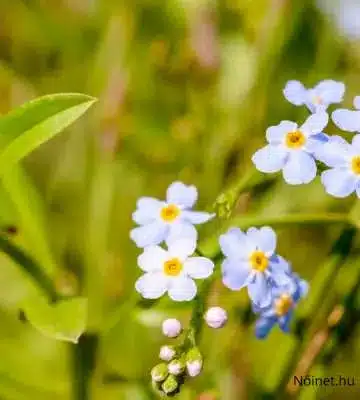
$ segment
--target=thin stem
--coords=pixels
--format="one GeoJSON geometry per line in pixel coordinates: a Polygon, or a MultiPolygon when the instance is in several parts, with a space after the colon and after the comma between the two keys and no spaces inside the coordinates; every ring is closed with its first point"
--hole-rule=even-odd
{"type": "Polygon", "coordinates": [[[17,263],[22,269],[37,285],[41,289],[42,289],[47,296],[50,302],[57,301],[60,297],[57,293],[54,283],[52,281],[44,271],[42,267],[32,258],[3,235],[0,235],[0,250],[10,257],[13,261],[17,263]]]}
{"type": "Polygon", "coordinates": [[[225,232],[229,227],[237,227],[244,229],[253,226],[262,226],[267,225],[274,226],[301,225],[299,224],[313,225],[339,223],[356,227],[356,222],[349,218],[348,214],[340,213],[310,214],[297,213],[293,214],[274,216],[257,216],[259,215],[251,216],[237,216],[226,222],[219,231],[199,244],[199,249],[203,255],[210,258],[214,258],[218,255],[220,250],[218,242],[219,235],[225,232]]]}

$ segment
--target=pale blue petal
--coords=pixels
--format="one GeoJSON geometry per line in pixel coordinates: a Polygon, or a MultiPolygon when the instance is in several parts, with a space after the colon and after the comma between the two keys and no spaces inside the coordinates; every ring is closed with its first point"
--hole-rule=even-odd
{"type": "Polygon", "coordinates": [[[287,314],[283,316],[278,319],[279,326],[282,331],[286,333],[290,332],[290,325],[293,314],[293,312],[292,310],[287,313],[287,314]]]}
{"type": "Polygon", "coordinates": [[[212,213],[203,212],[187,211],[183,211],[181,214],[181,218],[193,224],[201,224],[207,222],[215,217],[216,214],[212,213]]]}
{"type": "Polygon", "coordinates": [[[267,141],[271,144],[276,145],[282,143],[286,134],[297,130],[298,126],[296,123],[289,121],[282,121],[281,123],[275,126],[272,126],[267,129],[266,134],[267,141]]]}
{"type": "Polygon", "coordinates": [[[249,228],[247,232],[247,236],[252,242],[256,248],[262,251],[269,257],[274,253],[276,246],[276,234],[271,227],[263,227],[259,229],[255,228],[249,228]]]}
{"type": "Polygon", "coordinates": [[[322,102],[328,105],[334,103],[338,103],[342,102],[345,91],[345,85],[341,82],[336,81],[332,80],[324,80],[315,86],[314,90],[322,100],[322,102]]]}
{"type": "Polygon", "coordinates": [[[190,257],[185,261],[183,266],[185,274],[189,275],[192,279],[204,279],[209,277],[213,273],[214,265],[213,261],[207,258],[203,257],[190,257]]]}
{"type": "Polygon", "coordinates": [[[248,284],[248,288],[249,296],[253,303],[260,308],[264,308],[270,305],[272,300],[271,291],[271,286],[262,273],[256,273],[254,281],[248,284]]]}
{"type": "Polygon", "coordinates": [[[222,280],[225,286],[232,290],[239,290],[248,284],[252,272],[250,266],[247,262],[234,261],[229,259],[225,259],[222,264],[222,274],[223,278],[222,280]]]}
{"type": "Polygon", "coordinates": [[[305,122],[300,128],[300,129],[304,134],[309,135],[314,135],[322,132],[328,123],[329,117],[327,113],[325,112],[319,112],[309,116],[305,122]]]}
{"type": "Polygon", "coordinates": [[[144,249],[144,251],[138,258],[138,265],[143,271],[148,272],[152,272],[158,270],[162,270],[163,264],[167,258],[168,254],[164,249],[159,246],[149,246],[144,249]]]}
{"type": "Polygon", "coordinates": [[[344,109],[338,109],[332,113],[332,118],[334,123],[341,129],[345,131],[351,132],[355,132],[360,131],[360,111],[355,111],[344,109]]]}
{"type": "Polygon", "coordinates": [[[136,228],[130,231],[130,235],[131,239],[135,242],[138,247],[141,248],[146,247],[152,245],[156,245],[162,242],[166,237],[168,231],[168,227],[160,222],[153,222],[153,223],[136,228]]]}
{"type": "Polygon", "coordinates": [[[246,259],[251,252],[256,249],[256,245],[250,242],[246,235],[238,228],[231,228],[225,234],[221,235],[220,234],[219,243],[222,251],[224,255],[233,259],[246,259]]]}
{"type": "Polygon", "coordinates": [[[154,221],[158,218],[160,213],[160,209],[164,206],[164,203],[156,199],[148,197],[143,197],[138,200],[137,205],[137,209],[132,215],[133,221],[140,225],[144,225],[154,221]]]}
{"type": "Polygon", "coordinates": [[[336,197],[342,198],[346,197],[355,191],[358,178],[347,171],[348,170],[334,168],[323,172],[321,176],[321,181],[325,188],[326,192],[336,197]]]}
{"type": "Polygon", "coordinates": [[[316,154],[316,158],[330,167],[336,167],[345,166],[347,162],[347,158],[349,154],[350,149],[350,145],[343,138],[339,136],[331,136],[328,141],[328,142],[317,148],[316,154]]]}
{"type": "Polygon", "coordinates": [[[167,192],[167,196],[166,196],[168,204],[175,204],[181,206],[185,208],[191,208],[196,203],[198,195],[196,187],[192,185],[189,186],[177,181],[173,183],[168,187],[167,192]]]}
{"type": "Polygon", "coordinates": [[[354,99],[354,102],[353,103],[355,108],[359,110],[360,110],[360,96],[356,96],[354,99]]]}
{"type": "Polygon", "coordinates": [[[291,103],[298,106],[305,104],[307,91],[301,82],[293,80],[289,81],[288,81],[283,91],[283,93],[286,99],[291,103]]]}
{"type": "Polygon", "coordinates": [[[283,167],[285,163],[288,152],[283,148],[276,146],[268,145],[259,150],[252,156],[252,160],[258,170],[262,172],[268,173],[272,173],[280,171],[283,167]]]}
{"type": "Polygon", "coordinates": [[[306,184],[310,182],[315,178],[317,169],[316,164],[312,156],[302,151],[296,151],[291,153],[287,162],[283,170],[283,174],[285,181],[289,184],[295,185],[302,184],[306,184]]]}
{"type": "Polygon", "coordinates": [[[360,134],[358,134],[354,136],[352,142],[352,147],[354,148],[356,153],[360,153],[360,134]]]}

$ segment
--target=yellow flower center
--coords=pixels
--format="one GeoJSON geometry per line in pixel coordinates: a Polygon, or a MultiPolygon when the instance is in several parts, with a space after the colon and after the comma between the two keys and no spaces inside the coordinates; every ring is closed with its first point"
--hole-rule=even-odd
{"type": "Polygon", "coordinates": [[[289,132],[287,133],[286,138],[286,146],[293,149],[296,149],[303,146],[306,142],[306,138],[304,134],[301,131],[297,130],[298,131],[289,132]]]}
{"type": "Polygon", "coordinates": [[[163,268],[165,275],[171,276],[175,276],[179,275],[183,267],[182,264],[178,258],[172,258],[174,259],[167,260],[164,264],[163,268]]]}
{"type": "Polygon", "coordinates": [[[360,175],[360,156],[356,156],[352,158],[351,165],[352,170],[355,174],[360,175]]]}
{"type": "Polygon", "coordinates": [[[262,251],[254,251],[250,257],[250,262],[252,266],[252,268],[260,272],[264,272],[268,266],[269,261],[268,260],[268,259],[262,251]]]}
{"type": "Polygon", "coordinates": [[[283,293],[279,298],[275,300],[275,311],[278,316],[283,316],[287,314],[293,305],[293,301],[291,296],[289,294],[283,293]]]}
{"type": "Polygon", "coordinates": [[[164,221],[168,222],[172,222],[173,221],[179,216],[180,212],[180,211],[179,207],[174,204],[169,204],[161,209],[161,217],[164,221]]]}

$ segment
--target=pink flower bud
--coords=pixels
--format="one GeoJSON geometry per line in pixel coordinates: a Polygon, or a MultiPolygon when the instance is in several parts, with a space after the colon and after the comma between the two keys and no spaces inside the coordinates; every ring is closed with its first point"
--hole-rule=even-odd
{"type": "Polygon", "coordinates": [[[223,309],[220,307],[212,307],[207,310],[207,311],[204,318],[209,327],[217,329],[223,327],[227,321],[227,312],[223,309]]]}
{"type": "Polygon", "coordinates": [[[165,336],[172,338],[176,338],[181,333],[182,329],[181,322],[176,319],[168,319],[163,322],[162,327],[162,331],[165,336]]]}

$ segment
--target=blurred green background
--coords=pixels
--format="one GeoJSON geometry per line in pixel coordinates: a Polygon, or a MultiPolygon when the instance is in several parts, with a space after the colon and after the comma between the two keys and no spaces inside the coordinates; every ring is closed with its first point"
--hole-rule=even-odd
{"type": "MultiPolygon", "coordinates": [[[[32,242],[31,213],[40,207],[44,214],[48,244],[55,267],[52,271],[59,290],[66,295],[81,294],[89,297],[88,331],[92,334],[107,326],[100,336],[93,373],[90,380],[90,398],[94,400],[144,400],[156,398],[149,388],[149,371],[156,362],[160,345],[166,343],[160,332],[161,321],[166,317],[178,317],[187,323],[192,304],[175,305],[164,299],[151,308],[133,307],[134,282],[140,272],[135,262],[139,251],[129,239],[136,199],[143,195],[163,197],[167,186],[176,179],[195,184],[200,192],[199,208],[210,207],[223,189],[252,170],[251,154],[264,143],[264,129],[285,119],[303,121],[308,111],[287,103],[281,93],[288,79],[299,79],[309,86],[328,78],[345,81],[347,88],[344,104],[350,108],[353,96],[360,93],[360,9],[357,1],[263,0],[22,0],[0,0],[0,110],[3,114],[35,96],[59,92],[80,92],[99,97],[99,102],[81,120],[27,158],[24,165],[38,193],[21,199],[30,216],[27,224],[20,218],[6,191],[0,188],[0,224],[13,240],[40,260],[32,242]]],[[[205,327],[201,347],[207,363],[201,376],[185,384],[178,398],[184,400],[279,398],[326,399],[360,399],[360,371],[359,308],[354,307],[337,335],[327,336],[330,315],[349,293],[359,299],[358,282],[359,257],[355,245],[341,270],[339,264],[322,301],[312,312],[313,319],[296,358],[292,351],[298,338],[275,329],[266,341],[256,341],[248,316],[246,294],[229,291],[216,282],[208,303],[229,309],[230,320],[226,328],[217,332],[205,327]],[[303,364],[324,351],[328,355],[309,362],[312,367],[303,374],[357,377],[358,387],[295,390],[285,387],[297,364],[291,366],[287,363],[305,357],[303,364]]],[[[19,317],[19,306],[32,290],[32,284],[6,256],[1,256],[0,285],[0,400],[72,400],[74,345],[46,338],[19,317]]],[[[318,178],[307,186],[289,187],[281,179],[273,180],[241,195],[235,213],[270,216],[293,213],[349,212],[355,199],[338,200],[326,195],[318,178]]],[[[321,267],[342,227],[335,225],[287,226],[279,229],[279,252],[291,261],[295,270],[307,280],[321,282],[321,267]]],[[[203,237],[220,223],[215,222],[201,232],[203,237]]],[[[334,126],[329,125],[327,133],[336,133],[334,126]]]]}

